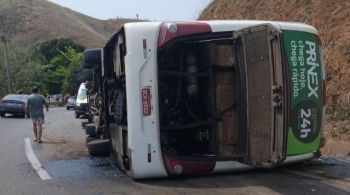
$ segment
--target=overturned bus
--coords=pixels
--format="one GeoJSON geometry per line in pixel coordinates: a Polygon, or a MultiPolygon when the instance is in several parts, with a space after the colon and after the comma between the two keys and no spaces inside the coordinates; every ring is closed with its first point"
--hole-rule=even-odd
{"type": "Polygon", "coordinates": [[[86,77],[90,100],[91,122],[85,125],[87,147],[91,155],[98,156],[114,155],[119,168],[133,179],[203,174],[249,169],[254,167],[272,168],[282,164],[308,160],[318,156],[321,142],[325,113],[325,75],[320,38],[316,29],[306,24],[268,21],[244,21],[155,22],[129,23],[124,25],[111,37],[102,49],[88,49],[84,55],[84,67],[90,76],[86,77]]]}

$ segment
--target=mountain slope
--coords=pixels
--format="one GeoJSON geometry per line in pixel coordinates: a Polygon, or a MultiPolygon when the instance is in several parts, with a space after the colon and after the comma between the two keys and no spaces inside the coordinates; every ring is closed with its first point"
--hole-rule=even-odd
{"type": "Polygon", "coordinates": [[[203,12],[199,18],[200,20],[219,19],[245,19],[268,20],[290,21],[301,22],[313,25],[319,30],[321,39],[323,43],[324,54],[327,76],[328,107],[334,107],[343,106],[350,107],[350,1],[338,0],[289,0],[266,0],[262,1],[256,0],[214,0],[203,12]]]}
{"type": "Polygon", "coordinates": [[[50,40],[54,38],[72,38],[74,41],[87,47],[101,47],[107,39],[110,34],[122,24],[131,20],[127,19],[109,20],[99,20],[60,6],[45,0],[0,0],[0,20],[2,20],[2,28],[10,37],[14,37],[22,42],[37,43],[50,40]]]}

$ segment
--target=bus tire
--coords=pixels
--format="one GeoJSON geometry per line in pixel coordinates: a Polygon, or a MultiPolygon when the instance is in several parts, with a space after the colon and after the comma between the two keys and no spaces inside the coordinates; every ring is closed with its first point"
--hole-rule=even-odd
{"type": "Polygon", "coordinates": [[[85,131],[86,135],[92,136],[96,136],[95,125],[94,123],[89,123],[85,125],[85,131]]]}
{"type": "Polygon", "coordinates": [[[101,63],[101,48],[96,48],[94,49],[88,49],[84,51],[84,59],[83,67],[86,68],[93,68],[93,66],[99,66],[101,63]]]}
{"type": "Polygon", "coordinates": [[[87,145],[88,151],[91,156],[98,157],[106,157],[110,155],[111,151],[110,140],[108,139],[98,139],[96,140],[90,141],[87,145]]]}
{"type": "Polygon", "coordinates": [[[88,118],[88,122],[90,123],[94,122],[93,119],[93,115],[91,113],[87,116],[88,118]]]}
{"type": "Polygon", "coordinates": [[[87,136],[86,139],[86,144],[91,143],[89,142],[94,141],[98,139],[97,137],[93,136],[87,136]]]}
{"type": "Polygon", "coordinates": [[[89,123],[88,121],[85,121],[81,122],[82,129],[83,128],[85,128],[85,125],[89,123]]]}
{"type": "Polygon", "coordinates": [[[82,76],[83,82],[89,81],[93,81],[93,70],[89,69],[84,69],[82,73],[82,76]]]}

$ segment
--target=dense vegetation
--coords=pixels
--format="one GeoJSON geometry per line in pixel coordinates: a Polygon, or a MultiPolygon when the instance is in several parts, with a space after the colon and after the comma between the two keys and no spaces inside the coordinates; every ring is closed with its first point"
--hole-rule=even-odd
{"type": "MultiPolygon", "coordinates": [[[[50,93],[50,94],[71,92],[74,91],[80,77],[77,73],[80,69],[79,65],[81,57],[82,45],[86,47],[102,47],[107,39],[118,27],[127,22],[139,21],[135,19],[126,19],[120,18],[105,20],[99,20],[60,6],[49,1],[43,0],[0,0],[0,36],[5,35],[8,43],[9,63],[11,70],[11,77],[13,91],[23,88],[26,93],[29,93],[32,85],[39,85],[43,93],[50,93]],[[70,38],[68,39],[59,39],[61,38],[70,38]]],[[[0,97],[5,95],[8,91],[7,86],[6,69],[4,63],[4,45],[0,41],[0,97]]]]}
{"type": "MultiPolygon", "coordinates": [[[[55,39],[50,41],[39,44],[33,48],[27,47],[14,47],[14,42],[8,41],[9,60],[11,81],[12,83],[12,92],[21,89],[26,93],[30,93],[30,88],[34,85],[38,85],[42,93],[47,94],[69,93],[74,94],[79,86],[80,82],[81,71],[82,53],[85,48],[80,45],[75,43],[70,39],[55,39]]],[[[5,96],[8,92],[6,70],[5,66],[0,66],[0,96],[5,96]]],[[[4,45],[0,43],[0,59],[3,63],[4,57],[4,45]]]]}

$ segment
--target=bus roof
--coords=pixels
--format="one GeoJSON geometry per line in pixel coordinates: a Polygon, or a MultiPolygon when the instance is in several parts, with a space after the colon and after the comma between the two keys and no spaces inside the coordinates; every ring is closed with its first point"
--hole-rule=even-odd
{"type": "Polygon", "coordinates": [[[153,22],[138,22],[128,23],[124,24],[125,28],[131,28],[136,27],[140,28],[141,26],[144,28],[155,28],[159,27],[162,23],[167,22],[171,23],[172,22],[176,23],[178,22],[182,23],[191,22],[203,22],[209,24],[212,30],[212,32],[216,32],[233,31],[237,30],[251,26],[262,24],[267,24],[265,23],[271,24],[282,30],[291,30],[302,31],[312,33],[317,35],[318,31],[312,26],[303,23],[293,22],[270,21],[258,20],[210,20],[208,21],[175,21],[153,22]]]}

